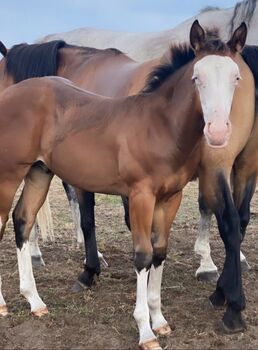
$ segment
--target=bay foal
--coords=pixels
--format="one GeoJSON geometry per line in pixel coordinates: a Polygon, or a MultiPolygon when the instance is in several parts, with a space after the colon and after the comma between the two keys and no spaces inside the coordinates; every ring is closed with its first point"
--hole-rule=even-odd
{"type": "MultiPolygon", "coordinates": [[[[238,53],[244,44],[247,26],[241,25],[227,44],[216,38],[208,36],[196,20],[191,28],[190,41],[195,51],[186,46],[173,48],[173,62],[159,67],[153,71],[146,86],[141,93],[127,98],[111,99],[88,93],[72,85],[64,79],[52,78],[30,79],[8,88],[0,97],[0,149],[5,150],[0,155],[0,204],[1,236],[4,230],[15,192],[21,181],[25,178],[25,186],[13,214],[20,278],[20,290],[30,303],[32,312],[39,316],[47,312],[46,306],[38,295],[32,269],[29,251],[28,238],[38,210],[44,201],[54,174],[78,188],[90,191],[124,195],[129,197],[130,209],[130,219],[134,251],[134,260],[137,276],[137,300],[134,314],[140,333],[140,345],[142,349],[159,349],[155,334],[168,334],[170,329],[161,311],[160,291],[163,267],[166,254],[170,228],[181,201],[182,189],[194,175],[200,161],[201,146],[203,133],[208,146],[217,148],[226,147],[235,130],[229,118],[243,118],[244,106],[254,107],[254,84],[252,75],[238,53]]],[[[222,322],[227,330],[238,331],[244,328],[241,312],[245,306],[245,299],[241,281],[240,258],[240,230],[232,232],[229,226],[222,235],[226,251],[226,258],[223,272],[218,282],[216,290],[209,300],[215,305],[228,305],[222,322]]],[[[221,203],[233,200],[221,173],[221,203]]],[[[223,219],[234,213],[234,208],[221,205],[219,213],[223,219]]],[[[7,309],[1,293],[1,313],[6,315],[7,309]]]]}
{"type": "MultiPolygon", "coordinates": [[[[96,93],[111,97],[119,97],[131,95],[137,93],[144,87],[147,75],[158,65],[169,64],[173,58],[173,49],[168,51],[160,58],[142,63],[137,63],[119,51],[114,49],[100,50],[89,48],[68,45],[62,41],[57,41],[48,43],[31,45],[23,44],[17,45],[8,51],[3,45],[0,49],[4,57],[0,63],[0,90],[14,83],[33,76],[58,75],[65,77],[71,80],[77,85],[96,93]]],[[[199,279],[218,280],[218,271],[210,256],[209,237],[208,239],[210,217],[220,206],[220,200],[213,194],[222,191],[218,175],[222,173],[229,189],[229,179],[234,161],[247,142],[253,123],[253,114],[247,103],[241,112],[245,115],[245,124],[242,123],[242,118],[234,118],[233,122],[235,127],[234,135],[226,148],[219,150],[210,149],[204,141],[202,145],[202,158],[199,169],[200,207],[202,215],[198,239],[195,245],[195,252],[201,256],[201,263],[196,273],[199,279]]],[[[95,273],[99,274],[100,268],[96,245],[95,232],[94,203],[94,194],[81,190],[77,191],[82,219],[81,224],[84,235],[87,260],[84,271],[79,278],[80,282],[77,286],[77,290],[82,285],[91,286],[95,273]]],[[[72,208],[77,208],[77,204],[70,186],[66,186],[72,208]]],[[[129,208],[127,199],[123,197],[126,222],[129,228],[129,208]]],[[[238,231],[237,221],[231,215],[228,219],[233,231],[238,231]]],[[[242,253],[240,257],[243,264],[246,260],[242,253]]],[[[80,237],[80,229],[77,224],[77,236],[80,237]]],[[[78,215],[73,216],[78,224],[78,215]]],[[[230,201],[224,205],[233,205],[230,201]]],[[[37,249],[37,255],[41,255],[39,249],[37,249]]],[[[244,55],[248,48],[244,48],[244,55]]],[[[217,35],[214,33],[214,41],[217,35]]],[[[219,226],[223,228],[224,224],[219,226]]]]}

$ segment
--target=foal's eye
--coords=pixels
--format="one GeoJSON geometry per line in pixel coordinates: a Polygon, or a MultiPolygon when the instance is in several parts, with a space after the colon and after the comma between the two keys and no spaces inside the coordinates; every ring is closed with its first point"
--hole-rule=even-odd
{"type": "Polygon", "coordinates": [[[242,79],[241,76],[236,76],[236,82],[238,82],[242,79]]]}
{"type": "Polygon", "coordinates": [[[193,82],[197,82],[198,78],[197,76],[193,76],[192,79],[193,82]]]}

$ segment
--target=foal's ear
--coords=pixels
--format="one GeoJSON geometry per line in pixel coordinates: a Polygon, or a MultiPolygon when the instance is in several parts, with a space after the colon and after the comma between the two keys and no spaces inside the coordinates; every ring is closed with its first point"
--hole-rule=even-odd
{"type": "Polygon", "coordinates": [[[2,42],[1,40],[0,42],[0,53],[5,57],[7,54],[7,49],[3,43],[2,42]]]}
{"type": "Polygon", "coordinates": [[[230,48],[231,51],[235,53],[236,52],[241,52],[245,44],[247,36],[247,26],[244,21],[242,23],[234,32],[231,38],[228,43],[227,43],[230,48]]]}
{"type": "Polygon", "coordinates": [[[196,19],[192,25],[190,32],[190,41],[192,48],[196,51],[197,51],[201,50],[204,44],[205,38],[205,32],[203,28],[200,25],[198,21],[196,19]]]}

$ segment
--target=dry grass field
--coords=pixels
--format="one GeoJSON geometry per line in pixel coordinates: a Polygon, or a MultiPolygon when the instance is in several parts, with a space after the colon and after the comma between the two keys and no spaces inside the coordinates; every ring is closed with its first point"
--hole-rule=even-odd
{"type": "MultiPolygon", "coordinates": [[[[18,272],[14,239],[11,222],[1,244],[0,265],[3,284],[3,292],[11,312],[8,317],[0,319],[0,349],[137,349],[138,334],[136,324],[133,318],[136,286],[136,277],[133,269],[132,254],[132,243],[130,233],[126,228],[123,219],[123,211],[120,198],[109,196],[98,196],[96,206],[98,248],[104,255],[109,264],[108,268],[102,268],[102,274],[92,289],[85,290],[83,294],[74,294],[71,290],[74,282],[82,267],[84,256],[83,250],[76,247],[73,225],[67,202],[59,180],[54,179],[51,190],[51,206],[53,210],[55,233],[55,242],[41,242],[42,251],[46,266],[40,269],[35,269],[35,276],[39,293],[48,306],[50,314],[40,319],[33,318],[30,314],[28,304],[19,292],[18,272]]],[[[248,327],[246,332],[233,335],[223,335],[218,324],[224,312],[212,310],[208,304],[208,297],[215,287],[195,280],[194,274],[198,264],[198,258],[194,257],[193,248],[198,226],[197,183],[191,183],[185,190],[183,202],[172,229],[170,240],[170,249],[164,272],[162,295],[164,313],[174,330],[168,338],[160,340],[164,349],[257,349],[258,345],[258,258],[258,237],[257,233],[258,221],[258,194],[253,200],[251,221],[243,248],[252,269],[249,273],[244,275],[244,284],[247,300],[247,307],[244,313],[248,327]]],[[[221,269],[224,255],[224,250],[214,222],[211,239],[212,253],[215,262],[221,269]]]]}

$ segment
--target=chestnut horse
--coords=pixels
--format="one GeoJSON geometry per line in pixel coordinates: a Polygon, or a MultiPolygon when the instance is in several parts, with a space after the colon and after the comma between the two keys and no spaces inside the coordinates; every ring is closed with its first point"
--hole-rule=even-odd
{"type": "MultiPolygon", "coordinates": [[[[13,214],[20,279],[20,290],[29,302],[33,313],[39,316],[47,312],[46,306],[38,295],[32,269],[28,240],[37,213],[45,199],[54,173],[76,187],[89,191],[123,195],[129,197],[130,209],[130,219],[134,252],[134,262],[137,275],[137,299],[134,315],[140,332],[140,348],[145,349],[160,349],[155,334],[168,334],[171,330],[161,311],[160,291],[163,267],[166,255],[170,227],[180,204],[183,188],[192,179],[200,163],[204,140],[210,148],[230,147],[230,140],[239,134],[233,122],[245,119],[246,113],[254,110],[254,89],[253,76],[238,52],[244,45],[247,29],[243,23],[226,45],[219,37],[207,35],[196,20],[190,30],[190,41],[194,50],[187,46],[172,48],[173,61],[154,69],[142,91],[134,96],[114,99],[92,94],[70,84],[68,80],[57,78],[40,78],[26,80],[7,89],[0,95],[0,149],[5,151],[0,153],[0,203],[1,235],[3,235],[15,192],[24,178],[25,186],[13,214]]],[[[235,231],[228,225],[223,225],[223,221],[237,216],[225,176],[218,173],[221,191],[216,193],[221,204],[216,213],[222,227],[221,234],[226,250],[225,264],[216,289],[210,298],[214,306],[227,305],[223,323],[226,330],[233,331],[243,330],[244,324],[241,313],[246,304],[242,285],[240,263],[240,230],[235,231]]],[[[7,314],[5,300],[0,292],[0,313],[7,314]]]]}

